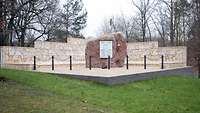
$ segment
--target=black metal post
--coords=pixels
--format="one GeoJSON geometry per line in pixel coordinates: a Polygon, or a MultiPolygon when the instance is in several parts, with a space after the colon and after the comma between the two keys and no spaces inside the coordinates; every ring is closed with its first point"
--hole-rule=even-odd
{"type": "Polygon", "coordinates": [[[146,69],[146,55],[144,55],[144,69],[146,69]]]}
{"type": "Polygon", "coordinates": [[[108,71],[110,68],[110,56],[108,56],[108,71]]]}
{"type": "Polygon", "coordinates": [[[54,70],[54,56],[52,56],[52,70],[54,70]]]}
{"type": "Polygon", "coordinates": [[[198,78],[200,78],[200,56],[198,59],[198,78]]]}
{"type": "Polygon", "coordinates": [[[162,54],[161,59],[161,69],[164,69],[164,56],[162,54]]]}
{"type": "Polygon", "coordinates": [[[128,55],[126,57],[126,68],[128,69],[129,68],[128,55]]]}
{"type": "Polygon", "coordinates": [[[36,56],[34,56],[34,61],[33,70],[36,70],[36,56]]]}
{"type": "Polygon", "coordinates": [[[72,70],[72,56],[70,56],[70,70],[72,70]]]}
{"type": "Polygon", "coordinates": [[[91,55],[89,58],[89,68],[91,71],[91,55]]]}

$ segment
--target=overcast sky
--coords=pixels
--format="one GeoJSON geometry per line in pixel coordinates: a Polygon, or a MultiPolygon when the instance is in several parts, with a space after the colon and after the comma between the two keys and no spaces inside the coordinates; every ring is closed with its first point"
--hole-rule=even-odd
{"type": "MultiPolygon", "coordinates": [[[[133,15],[134,11],[134,7],[135,6],[131,5],[131,0],[83,0],[84,5],[86,9],[88,12],[88,17],[87,26],[83,31],[83,33],[86,37],[91,36],[96,36],[97,31],[102,23],[104,19],[104,18],[108,18],[112,16],[119,15],[123,12],[124,16],[133,15]]],[[[61,0],[61,4],[63,4],[64,0],[61,0]]]]}

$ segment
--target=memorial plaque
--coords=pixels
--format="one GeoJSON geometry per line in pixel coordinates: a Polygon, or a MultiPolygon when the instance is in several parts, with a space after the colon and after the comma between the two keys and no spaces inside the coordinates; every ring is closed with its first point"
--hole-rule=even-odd
{"type": "Polygon", "coordinates": [[[112,54],[112,41],[100,41],[100,58],[108,58],[109,55],[111,59],[113,55],[112,56],[113,52],[112,54]]]}

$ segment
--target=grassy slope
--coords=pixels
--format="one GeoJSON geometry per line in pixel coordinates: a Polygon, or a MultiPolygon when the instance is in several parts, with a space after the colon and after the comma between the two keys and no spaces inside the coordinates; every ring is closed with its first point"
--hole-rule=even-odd
{"type": "Polygon", "coordinates": [[[100,113],[100,111],[103,111],[110,112],[110,111],[92,106],[87,104],[87,103],[80,102],[79,100],[73,98],[69,98],[64,96],[55,94],[47,91],[41,90],[27,86],[22,85],[18,83],[11,81],[7,82],[0,82],[0,113],[91,113],[100,113]]]}
{"type": "Polygon", "coordinates": [[[80,103],[82,103],[89,108],[100,109],[100,111],[104,111],[110,113],[110,112],[139,113],[196,113],[200,112],[200,80],[188,77],[175,77],[159,78],[152,80],[133,83],[125,85],[111,86],[106,86],[90,82],[83,81],[69,78],[62,78],[57,76],[53,76],[49,74],[28,72],[11,70],[0,69],[0,76],[4,76],[8,78],[16,81],[22,84],[43,90],[44,91],[50,92],[56,95],[60,95],[67,99],[71,99],[71,102],[74,102],[74,106],[78,106],[74,108],[80,111],[81,107],[80,103]]]}

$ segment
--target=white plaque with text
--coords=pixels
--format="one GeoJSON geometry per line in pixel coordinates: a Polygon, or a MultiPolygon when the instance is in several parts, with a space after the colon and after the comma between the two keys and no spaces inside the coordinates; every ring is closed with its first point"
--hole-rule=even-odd
{"type": "Polygon", "coordinates": [[[109,55],[111,59],[112,57],[112,41],[100,41],[100,58],[108,58],[109,55]]]}

